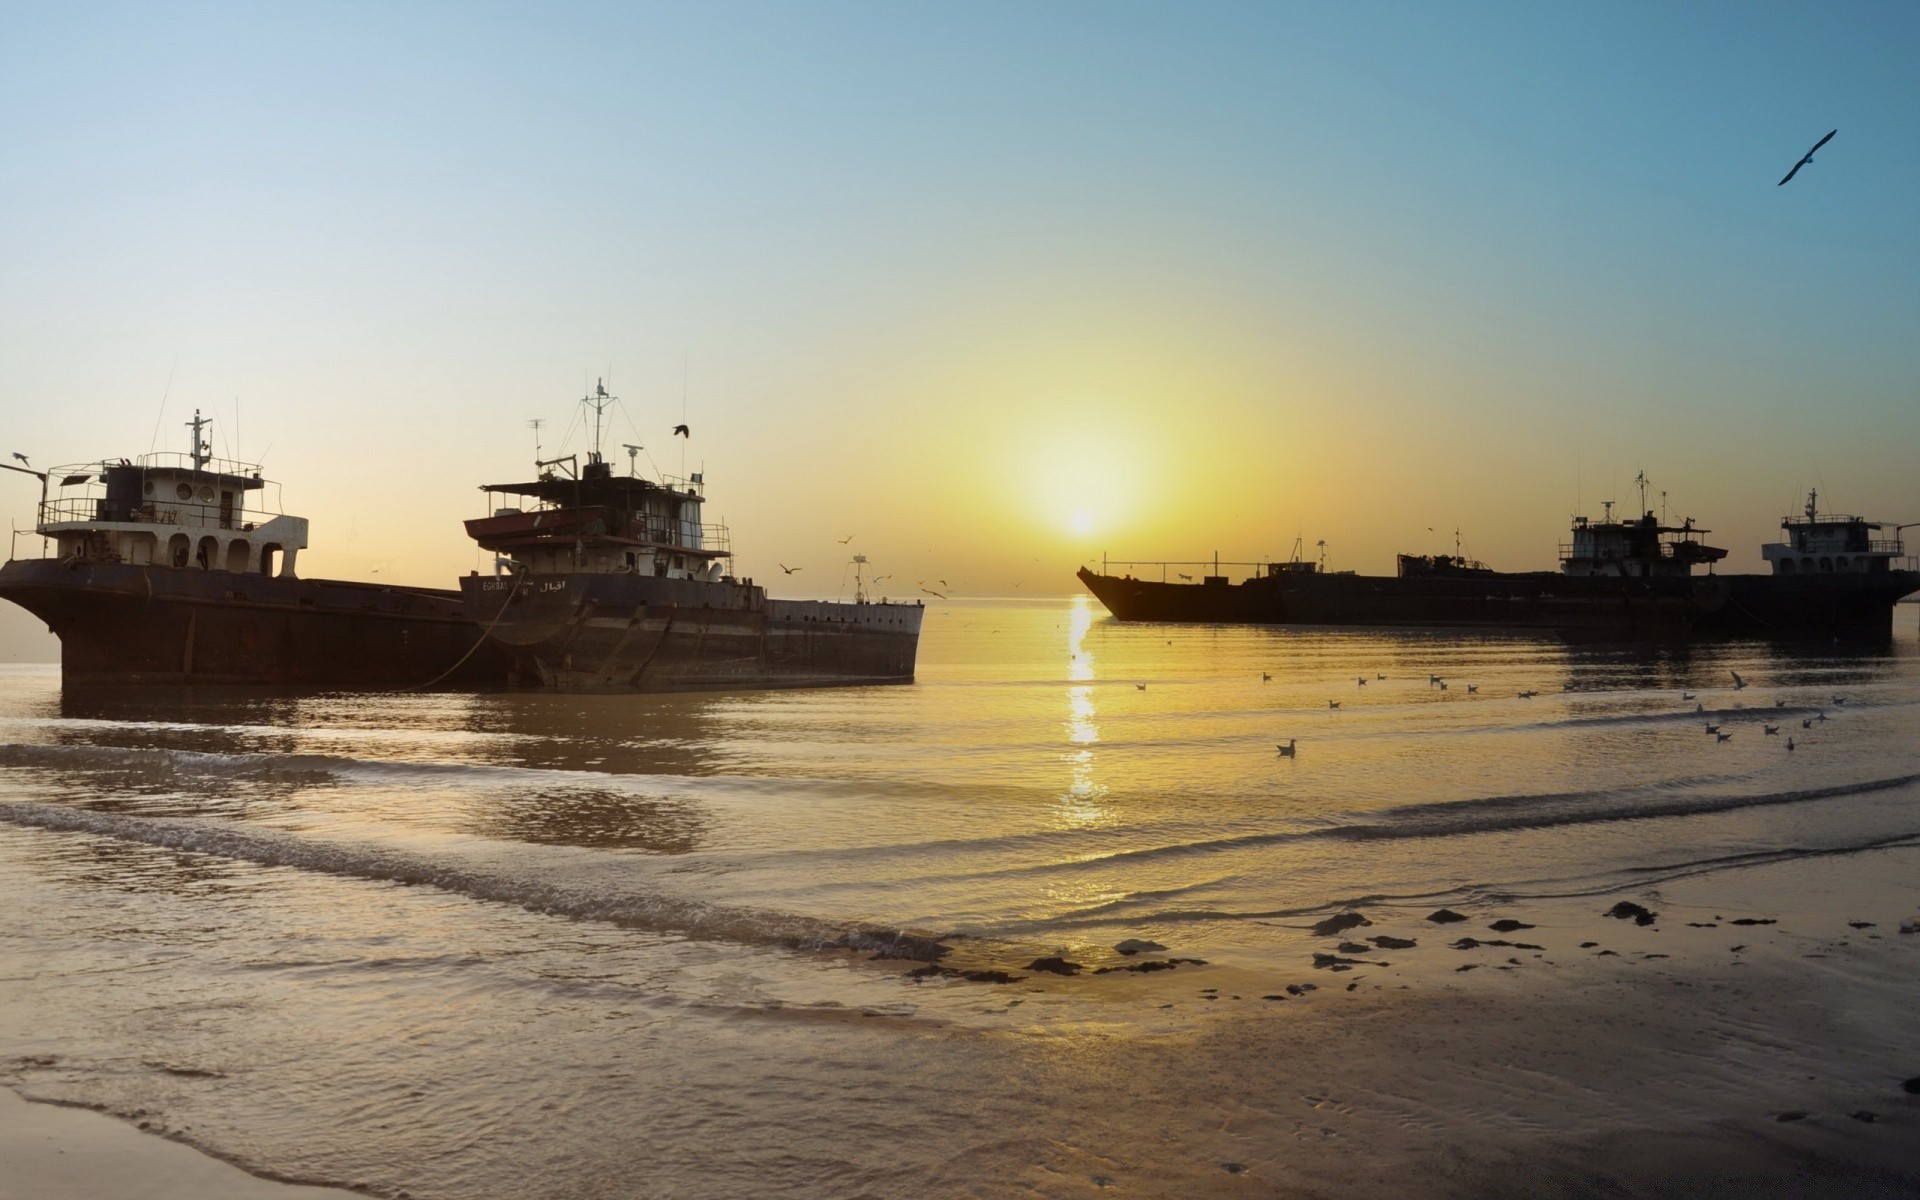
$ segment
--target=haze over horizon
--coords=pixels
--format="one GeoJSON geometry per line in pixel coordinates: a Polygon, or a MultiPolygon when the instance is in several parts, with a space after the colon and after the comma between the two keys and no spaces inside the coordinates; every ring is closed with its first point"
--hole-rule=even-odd
{"type": "MultiPolygon", "coordinates": [[[[1326,540],[1330,567],[1388,574],[1394,553],[1464,550],[1502,569],[1549,569],[1571,513],[1631,512],[1637,471],[1730,551],[1725,571],[1759,571],[1758,548],[1817,485],[1825,506],[1892,522],[1920,519],[1915,472],[1920,159],[1919,11],[1895,6],[1159,5],[556,5],[552,8],[69,5],[1,13],[1,449],[45,466],[183,448],[194,409],[215,416],[214,452],[258,460],[313,531],[302,574],[444,586],[482,561],[458,523],[485,510],[477,485],[528,477],[537,417],[548,455],[585,448],[562,440],[577,399],[601,377],[625,404],[606,445],[644,444],[643,470],[706,471],[709,517],[731,524],[739,571],[795,595],[834,595],[849,550],[901,581],[963,594],[1069,594],[1076,565],[1101,557],[1257,559],[1326,540]],[[1784,188],[1779,177],[1831,128],[1840,133],[1784,188]]],[[[0,658],[45,657],[52,642],[23,610],[0,604],[0,658]]],[[[8,474],[0,501],[16,528],[33,523],[34,483],[8,474]]]]}

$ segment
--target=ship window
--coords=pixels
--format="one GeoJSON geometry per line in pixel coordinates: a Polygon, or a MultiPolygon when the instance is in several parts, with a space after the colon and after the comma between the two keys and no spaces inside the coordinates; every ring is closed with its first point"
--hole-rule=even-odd
{"type": "Polygon", "coordinates": [[[259,563],[260,573],[267,576],[274,575],[277,564],[276,560],[281,552],[281,547],[277,544],[270,543],[262,547],[259,563]]]}
{"type": "Polygon", "coordinates": [[[146,481],[143,486],[144,495],[151,497],[154,493],[154,485],[152,481],[146,481]]]}
{"type": "Polygon", "coordinates": [[[191,551],[189,538],[184,534],[173,534],[169,541],[168,559],[172,566],[182,568],[187,567],[191,551]]]}
{"type": "Polygon", "coordinates": [[[1842,572],[1849,570],[1849,560],[1843,556],[1835,560],[1835,570],[1842,572]]]}
{"type": "Polygon", "coordinates": [[[1813,573],[1815,569],[1815,561],[1810,557],[1803,557],[1801,561],[1801,568],[1804,573],[1813,573]]]}
{"type": "Polygon", "coordinates": [[[625,559],[627,567],[631,569],[637,569],[638,561],[638,557],[636,553],[632,552],[625,553],[625,559]]]}
{"type": "Polygon", "coordinates": [[[183,482],[177,485],[176,490],[176,495],[179,500],[186,501],[192,499],[193,491],[191,485],[183,482]]]}
{"type": "Polygon", "coordinates": [[[1794,561],[1790,558],[1786,558],[1781,560],[1779,565],[1781,574],[1791,574],[1795,573],[1796,565],[1794,561]]]}
{"type": "Polygon", "coordinates": [[[235,539],[228,544],[226,558],[226,570],[233,573],[245,573],[248,568],[252,550],[247,539],[235,539]]]}
{"type": "Polygon", "coordinates": [[[203,569],[214,569],[218,552],[218,544],[216,539],[211,536],[200,539],[195,553],[195,565],[203,569]]]}
{"type": "Polygon", "coordinates": [[[1823,573],[1831,573],[1833,570],[1833,562],[1831,558],[1823,556],[1820,560],[1820,568],[1823,573]]]}

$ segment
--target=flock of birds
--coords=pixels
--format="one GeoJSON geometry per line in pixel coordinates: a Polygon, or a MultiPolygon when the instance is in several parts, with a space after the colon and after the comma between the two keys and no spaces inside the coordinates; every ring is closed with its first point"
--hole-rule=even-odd
{"type": "MultiPolygon", "coordinates": [[[[1731,741],[1734,735],[1723,728],[1725,717],[1722,724],[1704,723],[1705,733],[1716,738],[1716,744],[1731,741]]],[[[1823,707],[1801,720],[1803,730],[1812,730],[1814,724],[1828,721],[1827,711],[1823,707]]],[[[1288,742],[1275,744],[1280,757],[1297,758],[1298,738],[1289,738],[1288,742]]],[[[1437,674],[1428,674],[1427,687],[1444,692],[1449,691],[1449,680],[1437,674]]],[[[1355,677],[1356,688],[1364,688],[1371,682],[1385,681],[1388,676],[1377,673],[1370,679],[1365,675],[1355,677]]],[[[1768,724],[1762,721],[1762,736],[1775,737],[1780,736],[1782,725],[1768,724]]],[[[1730,671],[1735,691],[1744,690],[1749,684],[1737,671],[1730,671]]],[[[1532,699],[1540,694],[1537,690],[1525,689],[1514,693],[1516,699],[1532,699]]],[[[1798,747],[1795,738],[1789,734],[1784,741],[1785,750],[1792,753],[1798,747]]],[[[1844,706],[1849,697],[1837,693],[1830,698],[1834,707],[1844,706]]],[[[1341,700],[1328,699],[1327,704],[1330,713],[1341,710],[1341,700]]],[[[1697,701],[1696,693],[1682,690],[1681,701],[1697,701]]],[[[1465,693],[1476,696],[1479,692],[1479,684],[1466,684],[1465,693]]],[[[1271,672],[1261,671],[1261,682],[1266,683],[1274,680],[1271,672]]],[[[1775,708],[1784,709],[1789,702],[1783,698],[1775,700],[1775,708]]],[[[1696,702],[1695,712],[1704,713],[1704,705],[1696,702]]],[[[1137,690],[1146,691],[1146,683],[1135,683],[1137,690]]]]}

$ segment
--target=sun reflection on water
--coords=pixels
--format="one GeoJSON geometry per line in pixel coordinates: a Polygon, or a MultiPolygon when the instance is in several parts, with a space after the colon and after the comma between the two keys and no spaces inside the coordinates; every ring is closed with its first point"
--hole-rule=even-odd
{"type": "Polygon", "coordinates": [[[1068,679],[1074,683],[1066,689],[1068,713],[1064,726],[1068,742],[1077,748],[1062,756],[1069,767],[1068,787],[1058,800],[1063,828],[1084,828],[1104,823],[1110,814],[1104,799],[1108,789],[1095,779],[1095,746],[1100,740],[1093,690],[1093,656],[1084,643],[1094,615],[1089,598],[1083,595],[1075,597],[1068,625],[1068,679]]]}

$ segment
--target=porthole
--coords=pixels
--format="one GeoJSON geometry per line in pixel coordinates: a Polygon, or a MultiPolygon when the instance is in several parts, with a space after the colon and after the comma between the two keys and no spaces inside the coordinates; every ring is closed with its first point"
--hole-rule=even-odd
{"type": "Polygon", "coordinates": [[[154,485],[152,481],[146,481],[143,486],[144,494],[149,497],[153,496],[154,492],[154,485]]]}
{"type": "Polygon", "coordinates": [[[182,501],[186,501],[191,499],[193,495],[193,490],[191,485],[183,482],[177,485],[176,490],[177,498],[182,501]]]}
{"type": "Polygon", "coordinates": [[[199,490],[199,499],[201,503],[212,503],[214,499],[214,489],[210,486],[203,486],[199,490]]]}

